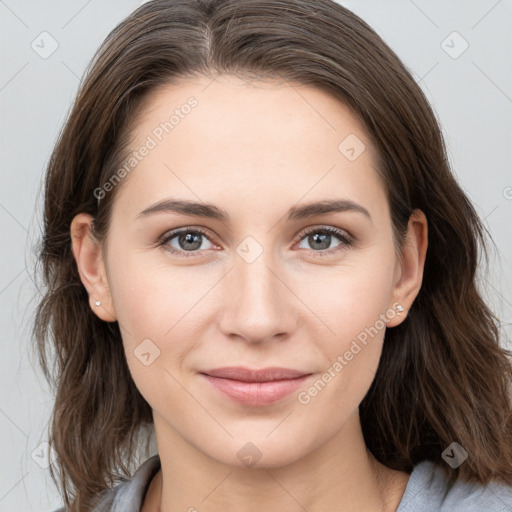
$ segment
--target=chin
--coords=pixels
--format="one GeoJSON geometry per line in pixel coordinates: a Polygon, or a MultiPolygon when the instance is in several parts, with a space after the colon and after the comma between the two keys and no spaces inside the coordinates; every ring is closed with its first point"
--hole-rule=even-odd
{"type": "Polygon", "coordinates": [[[247,435],[244,441],[235,439],[225,446],[218,446],[204,447],[204,452],[210,457],[221,463],[240,469],[272,469],[284,467],[298,460],[308,453],[298,453],[297,447],[300,446],[304,447],[304,443],[297,440],[291,439],[288,435],[288,443],[283,442],[285,436],[277,437],[273,440],[265,439],[265,435],[260,437],[247,435]]]}

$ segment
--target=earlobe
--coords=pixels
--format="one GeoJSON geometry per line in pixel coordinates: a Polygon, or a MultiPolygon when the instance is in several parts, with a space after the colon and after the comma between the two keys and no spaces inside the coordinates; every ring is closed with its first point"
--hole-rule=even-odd
{"type": "Polygon", "coordinates": [[[111,322],[117,319],[111,296],[104,264],[101,244],[96,240],[91,231],[93,219],[91,215],[84,213],[80,213],[74,217],[70,229],[73,256],[75,260],[81,280],[89,295],[89,304],[94,313],[104,321],[111,322]]]}
{"type": "Polygon", "coordinates": [[[405,240],[402,249],[402,259],[400,265],[399,277],[394,287],[390,308],[395,309],[396,315],[387,322],[387,327],[392,327],[400,324],[406,317],[408,311],[411,307],[421,288],[428,244],[428,223],[425,215],[420,209],[415,209],[410,217],[408,225],[405,240]],[[398,303],[402,308],[397,308],[393,305],[398,303]]]}

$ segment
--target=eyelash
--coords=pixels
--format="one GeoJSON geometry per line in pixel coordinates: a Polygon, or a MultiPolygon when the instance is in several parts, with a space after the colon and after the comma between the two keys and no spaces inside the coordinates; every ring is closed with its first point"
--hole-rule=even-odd
{"type": "MultiPolygon", "coordinates": [[[[325,226],[321,227],[316,227],[308,228],[300,234],[294,242],[294,244],[301,241],[303,239],[313,233],[326,233],[337,236],[342,243],[331,249],[316,251],[311,250],[315,257],[325,257],[346,249],[353,244],[353,238],[345,232],[331,226],[325,226]]],[[[174,238],[183,233],[190,233],[199,234],[211,241],[208,236],[207,232],[199,228],[182,228],[164,234],[157,242],[157,247],[164,246],[174,238]]],[[[165,250],[173,254],[182,254],[183,257],[194,257],[203,251],[184,251],[178,250],[168,247],[164,247],[165,250]]]]}

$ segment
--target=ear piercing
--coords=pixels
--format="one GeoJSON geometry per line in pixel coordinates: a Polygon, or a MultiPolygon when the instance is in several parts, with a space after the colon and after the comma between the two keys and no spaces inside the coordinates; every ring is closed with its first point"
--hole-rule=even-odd
{"type": "Polygon", "coordinates": [[[101,302],[102,301],[99,300],[95,301],[95,305],[98,306],[102,305],[101,304],[101,302]]]}
{"type": "Polygon", "coordinates": [[[399,304],[398,303],[395,307],[397,311],[398,312],[400,313],[404,311],[405,310],[403,306],[399,304]]]}

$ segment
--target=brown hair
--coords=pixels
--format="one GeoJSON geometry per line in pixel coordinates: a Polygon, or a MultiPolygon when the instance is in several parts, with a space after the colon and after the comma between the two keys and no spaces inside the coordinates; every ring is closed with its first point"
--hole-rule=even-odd
{"type": "Polygon", "coordinates": [[[132,13],[109,34],[94,58],[48,164],[45,186],[44,231],[39,255],[46,292],[37,309],[34,332],[45,376],[57,386],[49,439],[56,453],[59,476],[51,475],[61,487],[67,507],[74,511],[88,509],[96,496],[128,473],[143,426],[152,426],[151,409],[136,388],[127,366],[118,324],[103,322],[92,312],[71,251],[70,225],[74,215],[85,211],[95,217],[94,230],[99,241],[106,240],[111,205],[119,186],[99,201],[93,191],[108,181],[121,164],[132,125],[143,97],[157,87],[196,74],[234,73],[244,77],[279,78],[324,89],[352,108],[377,150],[378,170],[386,184],[394,231],[400,242],[413,208],[421,209],[429,221],[429,243],[422,287],[403,324],[387,330],[377,374],[359,409],[366,446],[380,462],[391,468],[409,472],[425,458],[441,464],[452,479],[459,477],[484,483],[495,478],[512,484],[512,424],[510,352],[499,346],[497,320],[478,292],[476,270],[481,248],[485,249],[485,230],[472,205],[451,174],[441,131],[424,94],[396,55],[363,20],[331,0],[153,0],[132,13]],[[440,459],[442,451],[455,440],[470,454],[458,469],[452,469],[440,459]]]}

